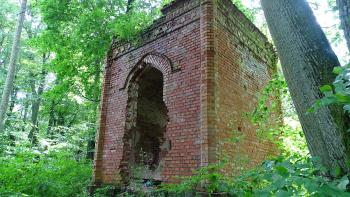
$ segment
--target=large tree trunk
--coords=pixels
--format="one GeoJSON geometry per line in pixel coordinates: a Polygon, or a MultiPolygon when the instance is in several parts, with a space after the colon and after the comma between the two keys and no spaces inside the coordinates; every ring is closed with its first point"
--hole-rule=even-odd
{"type": "Polygon", "coordinates": [[[348,49],[349,51],[350,49],[350,6],[350,0],[336,0],[337,7],[339,11],[339,15],[341,22],[341,28],[343,29],[345,38],[347,43],[348,49]]]}
{"type": "Polygon", "coordinates": [[[42,70],[40,74],[39,84],[37,89],[35,83],[32,79],[31,82],[31,86],[33,98],[32,99],[32,117],[31,115],[32,126],[31,130],[29,134],[29,139],[31,140],[32,144],[32,145],[36,145],[38,141],[37,140],[37,135],[39,124],[38,125],[38,120],[39,110],[41,102],[41,98],[44,88],[46,73],[46,71],[44,65],[46,61],[46,56],[47,55],[43,54],[42,66],[42,70]]]}
{"type": "MultiPolygon", "coordinates": [[[[18,89],[18,87],[14,86],[10,96],[9,105],[6,115],[7,117],[11,117],[13,114],[14,116],[13,111],[13,110],[16,104],[18,89]]],[[[10,122],[12,122],[8,119],[6,119],[4,124],[5,126],[10,125],[10,122]]]]}
{"type": "Polygon", "coordinates": [[[17,27],[14,40],[13,42],[11,54],[10,61],[8,68],[7,78],[5,83],[1,101],[0,108],[0,132],[2,132],[4,128],[4,122],[8,105],[10,94],[12,89],[13,83],[16,67],[16,63],[19,50],[20,40],[25,15],[27,0],[22,0],[21,7],[21,11],[18,18],[17,27]]]}
{"type": "Polygon", "coordinates": [[[346,117],[341,106],[331,106],[323,107],[314,113],[307,113],[308,109],[319,99],[323,96],[319,89],[322,85],[331,84],[335,77],[332,73],[333,68],[339,65],[338,59],[332,50],[329,43],[315,18],[311,9],[305,0],[261,0],[263,10],[282,65],[283,71],[298,115],[302,126],[311,155],[319,157],[324,165],[329,169],[333,169],[339,166],[344,172],[348,172],[347,162],[349,158],[349,136],[346,132],[348,126],[345,120],[346,117]]]}

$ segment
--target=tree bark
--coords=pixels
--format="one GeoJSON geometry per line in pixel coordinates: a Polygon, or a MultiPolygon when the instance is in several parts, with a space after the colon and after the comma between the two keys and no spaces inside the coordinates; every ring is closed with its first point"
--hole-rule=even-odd
{"type": "Polygon", "coordinates": [[[24,21],[27,2],[27,0],[22,0],[21,7],[21,11],[19,15],[14,41],[13,42],[11,54],[10,61],[8,68],[7,78],[6,79],[2,96],[0,107],[0,132],[3,132],[4,126],[4,122],[8,105],[10,94],[12,89],[13,83],[16,67],[16,63],[19,50],[20,40],[23,25],[24,21]]]}
{"type": "Polygon", "coordinates": [[[18,91],[18,87],[14,87],[11,93],[10,99],[10,103],[9,107],[8,114],[12,114],[14,108],[16,103],[17,95],[18,91]]]}
{"type": "Polygon", "coordinates": [[[31,130],[28,136],[32,143],[32,145],[36,145],[37,143],[37,139],[38,125],[39,127],[38,120],[39,110],[41,101],[41,97],[44,89],[45,79],[46,75],[46,71],[44,65],[46,61],[46,56],[47,55],[43,54],[42,64],[42,70],[40,74],[39,84],[37,89],[35,83],[32,79],[31,82],[31,86],[33,98],[32,99],[32,117],[31,115],[32,126],[31,130]]]}
{"type": "Polygon", "coordinates": [[[336,0],[337,7],[339,11],[339,17],[341,21],[341,27],[343,30],[349,52],[350,50],[350,6],[350,0],[336,0]]]}
{"type": "Polygon", "coordinates": [[[22,121],[25,123],[27,121],[28,111],[29,104],[28,100],[28,96],[27,94],[24,102],[24,107],[22,121]]]}
{"type": "MultiPolygon", "coordinates": [[[[11,116],[15,114],[13,114],[13,110],[15,106],[17,97],[18,89],[17,87],[14,87],[12,91],[10,96],[9,107],[6,114],[7,117],[11,117],[11,116]]],[[[4,125],[6,126],[10,125],[11,121],[8,119],[6,119],[4,125]]],[[[12,135],[11,132],[10,135],[12,135]]]]}
{"type": "Polygon", "coordinates": [[[343,172],[348,172],[348,168],[346,164],[349,158],[349,136],[346,132],[349,127],[347,124],[345,114],[341,106],[331,106],[323,107],[314,113],[307,113],[309,108],[319,99],[323,96],[319,89],[322,85],[331,84],[335,77],[332,73],[333,68],[340,65],[338,60],[324,34],[316,20],[310,7],[305,0],[261,0],[263,10],[274,42],[281,62],[283,71],[298,115],[302,126],[311,155],[320,158],[323,165],[330,170],[340,167],[343,172]]]}
{"type": "Polygon", "coordinates": [[[48,123],[47,136],[51,139],[53,139],[54,136],[53,129],[56,125],[55,111],[55,107],[56,105],[54,101],[52,101],[50,106],[50,110],[48,123]]]}
{"type": "Polygon", "coordinates": [[[133,7],[134,0],[128,0],[127,3],[127,7],[126,11],[127,13],[131,11],[133,7]]]}

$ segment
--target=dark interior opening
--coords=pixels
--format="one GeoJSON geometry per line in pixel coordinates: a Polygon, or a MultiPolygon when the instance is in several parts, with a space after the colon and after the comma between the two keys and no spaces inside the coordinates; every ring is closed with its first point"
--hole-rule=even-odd
{"type": "Polygon", "coordinates": [[[166,127],[168,120],[167,113],[167,109],[163,100],[163,75],[159,70],[148,66],[141,74],[138,80],[137,97],[137,114],[135,119],[136,123],[132,130],[131,141],[131,153],[130,161],[131,167],[142,166],[146,169],[143,173],[143,178],[152,179],[160,179],[160,175],[162,166],[162,160],[164,155],[167,151],[165,136],[166,127]]]}

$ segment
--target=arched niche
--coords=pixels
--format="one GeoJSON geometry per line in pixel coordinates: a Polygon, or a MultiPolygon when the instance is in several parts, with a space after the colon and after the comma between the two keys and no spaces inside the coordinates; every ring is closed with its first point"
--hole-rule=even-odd
{"type": "Polygon", "coordinates": [[[135,68],[126,84],[128,95],[128,100],[126,110],[126,120],[123,140],[124,144],[123,149],[123,155],[120,169],[122,170],[121,174],[123,179],[127,181],[134,179],[142,179],[161,180],[161,174],[164,162],[163,160],[168,151],[171,149],[171,145],[165,134],[167,125],[169,120],[168,115],[168,110],[164,101],[164,75],[167,71],[165,66],[156,66],[155,64],[144,61],[141,65],[135,68]],[[134,171],[140,172],[141,169],[145,170],[141,173],[144,177],[135,177],[134,171]]]}

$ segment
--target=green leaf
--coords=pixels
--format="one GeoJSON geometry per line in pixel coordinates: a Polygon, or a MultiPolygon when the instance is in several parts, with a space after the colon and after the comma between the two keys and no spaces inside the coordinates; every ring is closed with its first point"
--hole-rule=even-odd
{"type": "Polygon", "coordinates": [[[276,197],[289,197],[294,195],[290,192],[288,192],[284,190],[280,190],[276,193],[276,197]]]}
{"type": "Polygon", "coordinates": [[[271,193],[267,191],[263,190],[259,190],[261,191],[256,191],[254,196],[265,197],[270,197],[271,195],[271,193]]]}
{"type": "Polygon", "coordinates": [[[337,186],[338,188],[344,191],[346,190],[348,183],[349,185],[349,180],[347,176],[347,175],[342,178],[337,186]]]}
{"type": "Polygon", "coordinates": [[[341,93],[336,93],[335,96],[339,102],[346,103],[350,103],[350,97],[341,93]]]}
{"type": "Polygon", "coordinates": [[[325,93],[326,92],[332,91],[333,90],[331,86],[329,85],[325,85],[320,88],[321,92],[325,93]]]}
{"type": "Polygon", "coordinates": [[[339,177],[341,174],[341,168],[338,166],[332,170],[332,175],[335,177],[339,177]]]}
{"type": "Polygon", "coordinates": [[[342,74],[343,69],[340,67],[336,67],[333,69],[333,73],[339,75],[341,72],[342,74]]]}
{"type": "Polygon", "coordinates": [[[318,190],[318,183],[317,185],[314,181],[309,179],[305,179],[305,181],[304,185],[307,190],[311,193],[318,190]]]}
{"type": "Polygon", "coordinates": [[[350,105],[345,105],[343,108],[344,110],[350,113],[350,105]]]}
{"type": "Polygon", "coordinates": [[[281,175],[283,177],[288,177],[289,175],[288,169],[282,166],[276,166],[276,170],[280,176],[281,175]]]}

